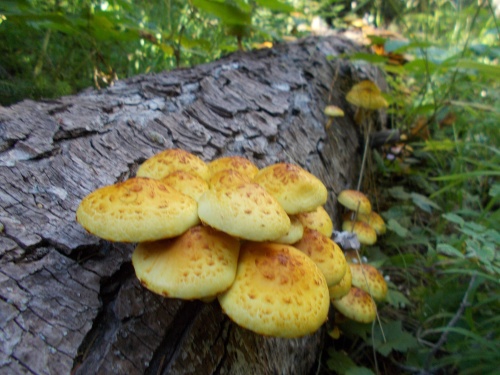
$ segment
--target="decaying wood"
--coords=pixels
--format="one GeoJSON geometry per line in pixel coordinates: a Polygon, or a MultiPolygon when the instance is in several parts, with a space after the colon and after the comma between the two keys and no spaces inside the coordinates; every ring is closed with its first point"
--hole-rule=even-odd
{"type": "Polygon", "coordinates": [[[208,161],[219,156],[236,154],[248,157],[260,166],[282,161],[298,163],[319,177],[329,189],[328,211],[335,217],[336,193],[355,184],[359,154],[357,130],[352,121],[354,110],[343,98],[354,81],[369,78],[378,80],[377,71],[368,67],[357,67],[337,56],[356,47],[341,37],[310,39],[265,50],[235,54],[216,62],[189,69],[131,78],[102,91],[89,90],[78,95],[45,102],[26,101],[0,110],[0,373],[76,374],[181,374],[304,374],[315,372],[322,342],[322,331],[300,339],[281,339],[261,337],[236,326],[225,317],[217,303],[188,302],[163,298],[144,289],[136,280],[130,261],[133,244],[108,243],[86,233],[75,221],[75,211],[81,199],[96,188],[133,176],[139,163],[164,148],[181,147],[208,161]],[[346,110],[346,117],[338,119],[326,134],[323,110],[329,99],[346,110]]]}

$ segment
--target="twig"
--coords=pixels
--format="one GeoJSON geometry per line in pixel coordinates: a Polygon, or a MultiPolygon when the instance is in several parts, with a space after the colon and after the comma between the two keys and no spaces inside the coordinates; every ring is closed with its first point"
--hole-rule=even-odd
{"type": "Polygon", "coordinates": [[[459,308],[455,314],[449,322],[446,327],[447,328],[442,334],[430,353],[428,354],[424,363],[424,368],[421,374],[427,373],[430,366],[430,362],[435,355],[446,342],[449,333],[448,329],[454,326],[458,321],[463,314],[465,310],[469,305],[468,300],[469,293],[471,290],[476,279],[477,274],[475,272],[471,277],[468,287],[466,291],[460,304],[459,308]]]}

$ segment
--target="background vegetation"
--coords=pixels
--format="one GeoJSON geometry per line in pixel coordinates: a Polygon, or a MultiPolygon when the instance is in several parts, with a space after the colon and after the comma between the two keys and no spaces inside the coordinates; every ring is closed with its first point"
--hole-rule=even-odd
{"type": "Polygon", "coordinates": [[[0,6],[0,104],[8,105],[26,98],[51,98],[73,93],[87,87],[104,87],[119,78],[206,62],[239,48],[260,48],[274,42],[307,35],[314,17],[320,16],[336,28],[353,27],[353,16],[365,19],[364,25],[373,24],[396,32],[405,38],[372,38],[373,43],[384,47],[385,54],[346,56],[360,63],[369,62],[380,66],[391,86],[389,94],[391,127],[406,134],[406,141],[376,150],[373,156],[368,193],[387,222],[389,230],[376,247],[362,250],[370,262],[380,268],[391,282],[388,302],[380,306],[381,325],[339,324],[340,337],[328,340],[321,369],[323,373],[353,374],[392,373],[495,374],[500,366],[500,256],[500,140],[499,39],[498,5],[493,1],[443,1],[360,1],[355,10],[351,9],[351,2],[330,0],[312,1],[298,0],[285,3],[277,0],[158,0],[146,2],[129,0],[101,1],[83,0],[3,1],[0,6]],[[397,56],[406,58],[406,63],[394,62],[397,56]]]}

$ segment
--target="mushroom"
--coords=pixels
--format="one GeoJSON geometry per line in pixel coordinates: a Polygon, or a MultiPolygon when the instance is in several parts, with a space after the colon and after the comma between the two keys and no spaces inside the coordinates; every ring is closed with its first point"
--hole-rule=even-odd
{"type": "Polygon", "coordinates": [[[348,294],[351,288],[352,284],[352,276],[351,269],[347,265],[345,274],[343,278],[337,283],[329,287],[329,291],[330,299],[333,300],[339,299],[348,294]]]}
{"type": "Polygon", "coordinates": [[[346,272],[347,266],[346,260],[339,246],[328,237],[313,229],[305,228],[303,236],[301,240],[293,245],[295,247],[309,256],[314,262],[325,276],[328,287],[341,281],[346,272]]]}
{"type": "Polygon", "coordinates": [[[327,105],[324,110],[324,114],[328,116],[330,118],[329,119],[325,126],[325,129],[329,129],[331,126],[335,117],[343,117],[344,115],[344,111],[340,108],[338,106],[332,105],[327,105]]]}
{"type": "Polygon", "coordinates": [[[304,229],[303,225],[297,217],[295,215],[289,216],[291,224],[289,231],[283,236],[273,241],[275,242],[285,244],[293,244],[299,241],[303,237],[304,229]]]}
{"type": "Polygon", "coordinates": [[[157,179],[161,179],[173,172],[177,170],[182,170],[190,173],[199,175],[203,180],[208,180],[210,173],[209,169],[206,163],[198,157],[182,149],[168,149],[156,154],[141,164],[137,171],[136,176],[141,177],[148,177],[157,179]]]}
{"type": "Polygon", "coordinates": [[[333,223],[330,217],[323,206],[319,206],[313,211],[300,213],[296,215],[304,227],[307,227],[318,231],[327,237],[331,237],[333,230],[333,223]]]}
{"type": "Polygon", "coordinates": [[[211,175],[213,175],[218,172],[227,169],[235,170],[242,174],[246,175],[252,180],[259,170],[256,165],[246,158],[239,156],[228,156],[216,159],[208,163],[208,165],[211,175]]]}
{"type": "Polygon", "coordinates": [[[357,216],[357,220],[360,221],[364,222],[370,225],[375,231],[377,235],[382,235],[386,233],[386,225],[382,217],[377,213],[373,211],[372,211],[368,214],[358,214],[357,216]]]}
{"type": "Polygon", "coordinates": [[[297,165],[286,163],[277,163],[261,169],[254,178],[254,181],[265,188],[281,205],[289,215],[316,210],[317,207],[325,204],[327,199],[327,190],[324,184],[315,176],[304,169],[297,165]]]}
{"type": "Polygon", "coordinates": [[[352,275],[352,285],[362,289],[367,292],[377,301],[382,301],[386,298],[388,289],[387,284],[383,276],[374,266],[367,264],[355,264],[351,263],[348,267],[351,271],[352,275]]]}
{"type": "Polygon", "coordinates": [[[372,245],[376,243],[377,239],[377,235],[374,229],[368,224],[364,222],[358,221],[353,221],[347,220],[342,223],[342,230],[352,232],[356,234],[360,243],[364,245],[372,245]]]}
{"type": "Polygon", "coordinates": [[[132,261],[137,277],[146,288],[158,294],[168,297],[185,299],[189,300],[213,297],[229,288],[235,279],[240,245],[238,240],[224,233],[199,225],[190,229],[180,236],[173,239],[141,243],[136,248],[132,256],[132,261]]]}
{"type": "Polygon", "coordinates": [[[338,202],[345,207],[350,210],[359,213],[367,214],[371,212],[371,204],[368,198],[361,192],[357,190],[344,190],[339,193],[337,198],[338,202]]]}
{"type": "Polygon", "coordinates": [[[346,317],[357,322],[364,323],[372,323],[376,318],[377,310],[376,305],[371,296],[363,290],[352,286],[348,294],[341,298],[332,300],[332,303],[336,310],[346,317]]]}
{"type": "Polygon", "coordinates": [[[346,96],[346,100],[350,103],[358,107],[355,117],[356,123],[361,124],[367,114],[366,112],[388,107],[388,103],[382,95],[378,86],[373,82],[369,80],[364,80],[354,85],[346,96]]]}
{"type": "Polygon", "coordinates": [[[153,241],[177,236],[199,223],[196,201],[190,197],[157,180],[146,178],[137,177],[115,184],[99,188],[83,198],[76,212],[76,220],[88,231],[97,236],[110,241],[133,242],[153,241]]]}
{"type": "Polygon", "coordinates": [[[160,180],[162,182],[172,187],[178,191],[191,197],[197,202],[201,196],[208,188],[208,183],[198,175],[181,170],[177,170],[169,174],[165,177],[160,180]]]}
{"type": "Polygon", "coordinates": [[[315,332],[327,319],[329,307],[329,296],[325,278],[313,261],[303,253],[289,245],[265,242],[247,242],[240,248],[240,256],[235,281],[228,290],[217,297],[224,312],[237,324],[254,332],[264,335],[289,338],[300,337],[315,332]]]}
{"type": "Polygon", "coordinates": [[[248,240],[261,241],[274,240],[286,234],[290,228],[290,219],[278,202],[261,186],[255,183],[246,182],[242,175],[235,171],[226,170],[216,173],[210,180],[210,187],[200,198],[198,204],[198,215],[202,222],[212,227],[236,237],[248,240]]]}

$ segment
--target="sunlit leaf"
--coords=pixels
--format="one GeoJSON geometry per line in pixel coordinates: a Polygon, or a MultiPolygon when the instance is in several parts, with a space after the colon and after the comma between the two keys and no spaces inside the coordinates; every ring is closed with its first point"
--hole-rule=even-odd
{"type": "Polygon", "coordinates": [[[245,12],[238,7],[234,5],[228,3],[216,1],[204,0],[192,0],[192,4],[196,7],[205,11],[220,19],[223,22],[230,25],[251,25],[251,12],[245,12]]]}
{"type": "Polygon", "coordinates": [[[476,61],[463,59],[458,61],[456,66],[459,68],[468,69],[472,69],[480,73],[484,74],[488,76],[497,78],[500,77],[500,66],[496,65],[492,65],[483,63],[476,61]]]}
{"type": "Polygon", "coordinates": [[[456,143],[449,139],[445,139],[441,141],[431,141],[429,140],[425,142],[425,146],[422,151],[448,151],[452,150],[456,147],[456,143]]]}
{"type": "Polygon", "coordinates": [[[372,63],[385,63],[389,60],[386,57],[368,53],[357,52],[349,56],[353,60],[361,60],[372,63]]]}
{"type": "Polygon", "coordinates": [[[287,4],[277,0],[256,0],[256,3],[261,7],[269,9],[273,11],[289,13],[294,11],[296,9],[291,5],[287,4]]]}

